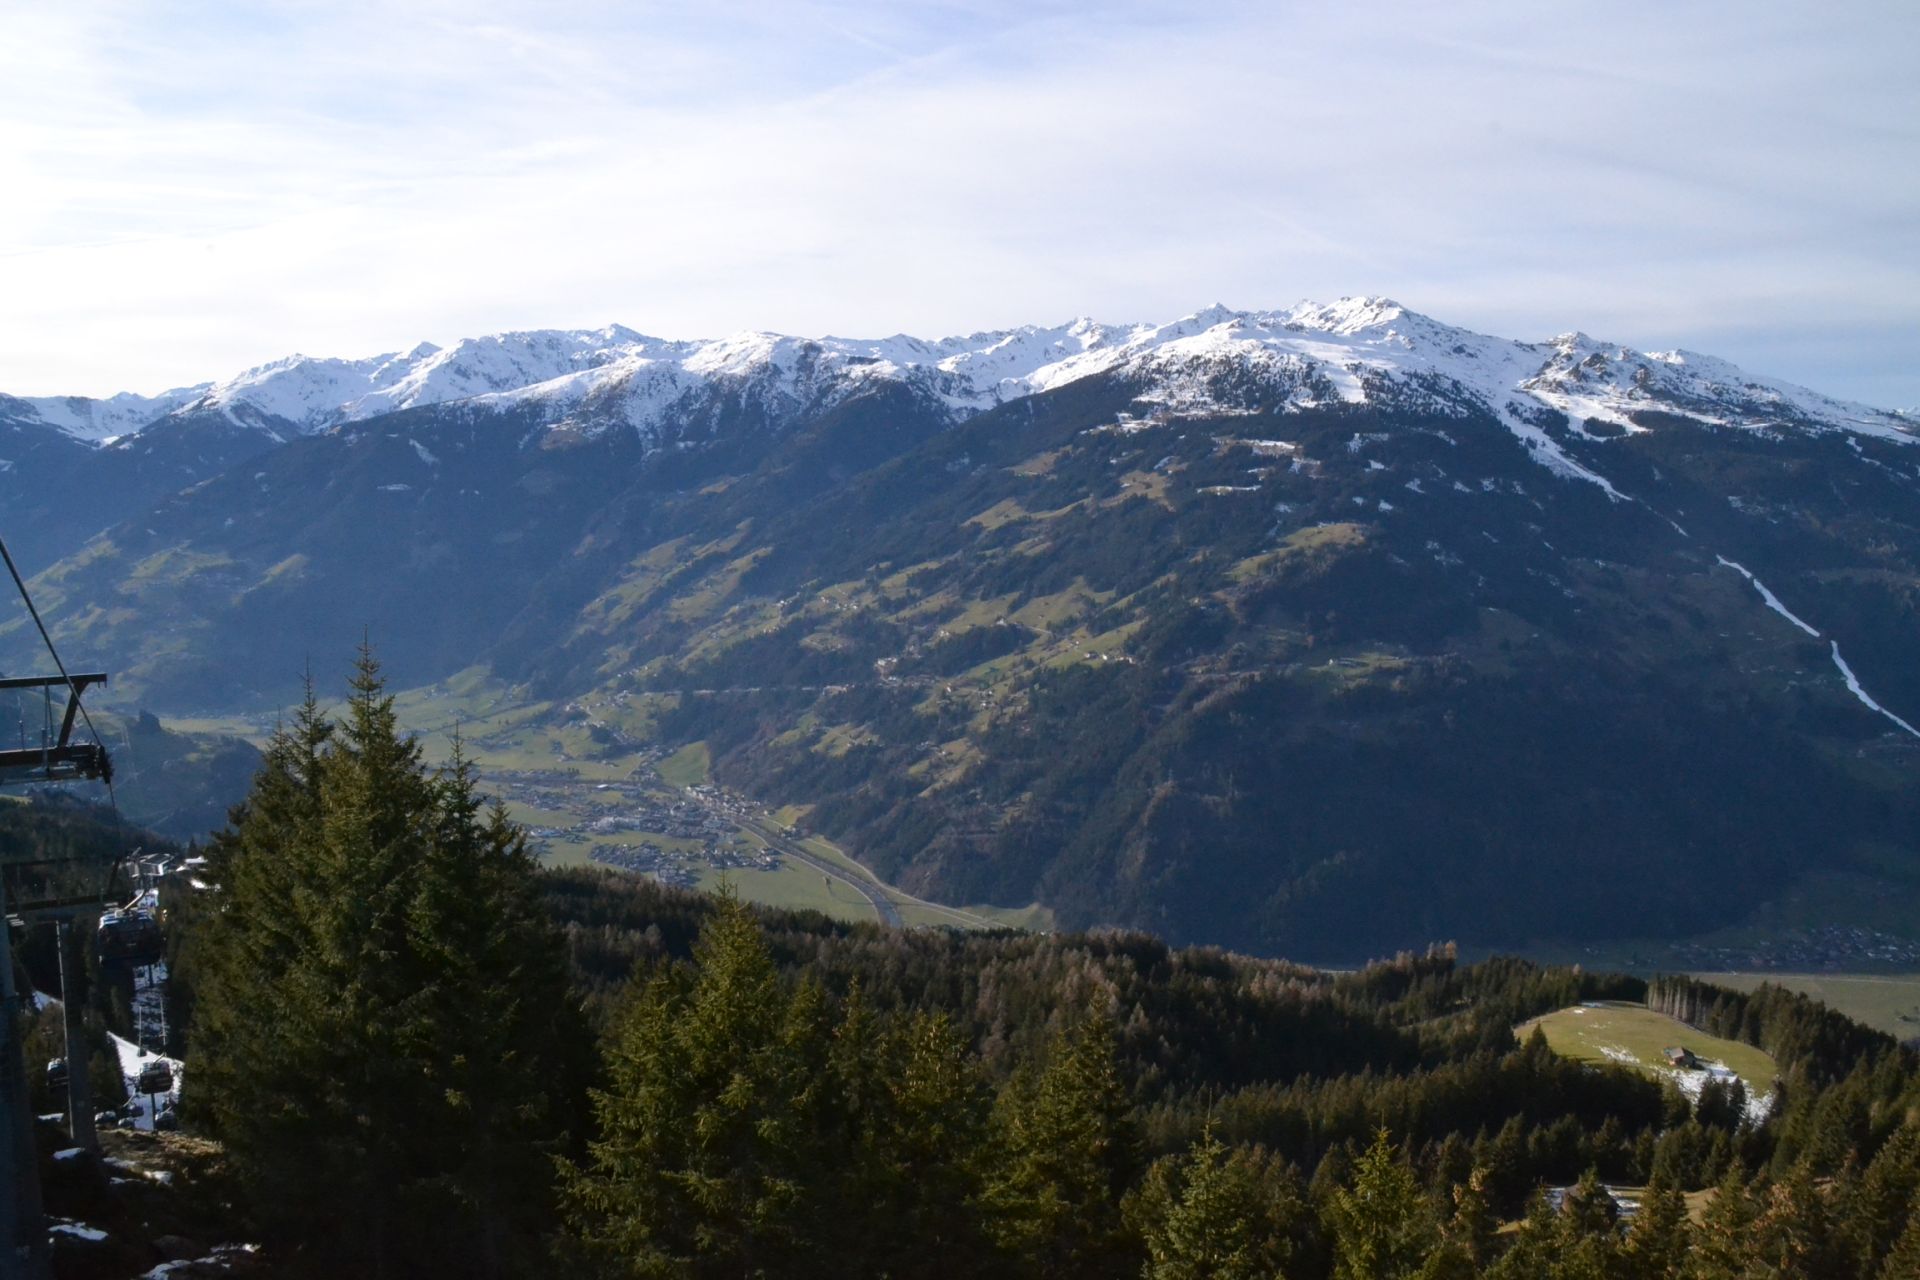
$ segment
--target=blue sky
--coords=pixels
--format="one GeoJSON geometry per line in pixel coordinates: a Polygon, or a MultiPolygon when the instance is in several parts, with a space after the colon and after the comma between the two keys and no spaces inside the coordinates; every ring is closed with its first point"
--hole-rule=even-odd
{"type": "Polygon", "coordinates": [[[1531,339],[1575,328],[1641,348],[1687,347],[1875,405],[1920,406],[1920,9],[1910,4],[1234,4],[499,3],[73,3],[0,8],[0,392],[100,394],[197,382],[292,352],[358,355],[508,328],[622,323],[668,337],[706,336],[749,327],[806,333],[938,335],[1090,314],[1109,321],[1166,320],[1216,301],[1249,308],[1376,292],[1455,324],[1531,339]]]}

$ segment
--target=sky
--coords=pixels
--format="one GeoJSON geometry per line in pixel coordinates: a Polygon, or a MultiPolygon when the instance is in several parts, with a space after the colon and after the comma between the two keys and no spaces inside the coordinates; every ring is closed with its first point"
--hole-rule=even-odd
{"type": "Polygon", "coordinates": [[[1531,340],[1577,329],[1640,349],[1687,348],[1876,406],[1920,407],[1920,6],[1898,3],[1365,3],[954,0],[950,3],[344,0],[144,3],[0,4],[0,392],[23,395],[141,393],[217,378],[290,353],[359,356],[508,329],[622,324],[665,338],[709,337],[749,328],[815,335],[932,337],[1089,315],[1113,323],[1169,320],[1216,302],[1243,309],[1377,293],[1451,324],[1531,340]]]}

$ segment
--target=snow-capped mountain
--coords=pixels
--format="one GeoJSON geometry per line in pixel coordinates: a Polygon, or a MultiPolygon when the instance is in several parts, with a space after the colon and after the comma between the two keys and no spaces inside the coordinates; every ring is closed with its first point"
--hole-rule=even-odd
{"type": "Polygon", "coordinates": [[[213,384],[202,384],[147,397],[127,392],[103,399],[78,396],[62,397],[17,397],[0,394],[0,425],[49,428],[76,441],[92,445],[104,445],[145,428],[205,394],[213,384]]]}
{"type": "MultiPolygon", "coordinates": [[[[1875,880],[1920,826],[1920,669],[1911,660],[1920,589],[1920,422],[1756,377],[1704,355],[1639,351],[1576,334],[1524,343],[1449,326],[1379,298],[1269,311],[1204,310],[1161,326],[1075,322],[927,341],[744,334],[673,342],[618,328],[499,335],[357,361],[293,358],[154,400],[0,402],[0,525],[64,651],[114,674],[113,694],[160,711],[271,709],[298,695],[303,660],[350,653],[371,634],[400,688],[480,669],[554,709],[516,750],[614,751],[636,734],[707,743],[721,775],[784,803],[821,803],[817,822],[909,880],[963,901],[1047,902],[1075,922],[1122,922],[1250,946],[1335,948],[1481,928],[1488,901],[1578,938],[1630,921],[1672,934],[1725,924],[1816,872],[1875,880]],[[1397,917],[1372,911],[1399,884],[1397,917]]],[[[0,619],[0,663],[37,659],[38,634],[0,619]]]]}
{"type": "Polygon", "coordinates": [[[1616,435],[1648,429],[1647,414],[1660,414],[1755,430],[1846,430],[1907,442],[1919,439],[1913,419],[1747,373],[1719,359],[1683,351],[1645,352],[1571,333],[1541,343],[1500,339],[1441,323],[1384,298],[1361,297],[1276,311],[1235,311],[1217,305],[1164,325],[1106,325],[1088,319],[928,341],[904,335],[881,339],[803,338],[752,331],[717,340],[665,341],[621,327],[505,333],[355,360],[291,356],[220,381],[149,397],[0,399],[0,420],[45,425],[88,444],[113,444],[170,418],[213,413],[273,435],[308,434],[406,409],[464,401],[481,410],[533,410],[549,424],[597,432],[624,425],[651,439],[715,391],[756,400],[776,418],[820,409],[882,384],[901,383],[937,399],[956,420],[1096,374],[1119,374],[1140,382],[1144,399],[1170,410],[1409,401],[1493,413],[1555,471],[1598,481],[1542,430],[1542,409],[1567,415],[1576,433],[1597,422],[1616,435]]]}

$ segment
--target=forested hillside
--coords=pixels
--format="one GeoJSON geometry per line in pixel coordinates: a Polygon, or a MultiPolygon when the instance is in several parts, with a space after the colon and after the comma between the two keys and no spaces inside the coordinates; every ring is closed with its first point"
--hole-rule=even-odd
{"type": "MultiPolygon", "coordinates": [[[[604,748],[707,746],[717,779],[803,819],[896,885],[937,902],[1048,906],[1065,925],[1144,927],[1169,938],[1346,963],[1448,937],[1478,949],[1688,937],[1732,927],[1863,926],[1908,933],[1920,903],[1920,675],[1908,652],[1920,620],[1920,468],[1908,419],[1835,402],[1684,353],[1643,354],[1576,335],[1522,345],[1446,327],[1377,299],[1277,314],[1209,311],[1160,328],[1063,327],[928,344],[746,337],[688,352],[629,334],[565,377],[499,393],[315,408],[307,419],[245,418],[287,437],[77,544],[34,582],[66,648],[116,672],[116,689],[164,713],[291,706],[308,653],[344,650],[370,631],[403,686],[465,674],[604,748]]],[[[227,389],[235,405],[303,372],[298,361],[227,389]]],[[[156,447],[194,425],[183,408],[129,439],[156,447]]],[[[484,367],[415,353],[437,377],[484,367]]]]}
{"type": "MultiPolygon", "coordinates": [[[[517,1275],[554,1267],[610,1275],[1533,1277],[1725,1280],[1759,1274],[1901,1280],[1920,1245],[1920,1060],[1888,1039],[1777,988],[1748,994],[1505,960],[1463,966],[1447,946],[1338,974],[1120,931],[1039,935],[895,930],[759,909],[607,872],[539,872],[505,816],[484,810],[464,765],[431,772],[397,728],[376,667],[365,658],[337,719],[311,699],[275,738],[253,791],[193,878],[167,884],[171,1021],[183,1058],[194,1221],[261,1248],[248,1265],[287,1275],[517,1275]],[[1691,1095],[1630,1065],[1577,1063],[1514,1029],[1531,1016],[1599,1000],[1641,1002],[1768,1054],[1780,1080],[1769,1101],[1752,1106],[1739,1082],[1698,1081],[1691,1095]]],[[[87,822],[50,825],[92,840],[87,822]]]]}

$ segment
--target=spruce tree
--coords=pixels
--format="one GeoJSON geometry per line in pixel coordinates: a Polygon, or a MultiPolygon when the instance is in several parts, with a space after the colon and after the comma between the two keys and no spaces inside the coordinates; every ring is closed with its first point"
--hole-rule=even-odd
{"type": "Polygon", "coordinates": [[[1298,1197],[1288,1195],[1266,1177],[1259,1155],[1246,1149],[1229,1151],[1217,1138],[1210,1123],[1186,1157],[1161,1161],[1150,1170],[1141,1194],[1138,1212],[1147,1255],[1145,1280],[1269,1280],[1282,1276],[1291,1245],[1286,1232],[1299,1208],[1298,1197]]]}
{"type": "Polygon", "coordinates": [[[963,1035],[944,1013],[919,1013],[889,1026],[881,1038],[880,1061],[888,1076],[858,1125],[859,1139],[850,1164],[867,1172],[861,1183],[869,1193],[845,1219],[876,1245],[874,1272],[896,1277],[957,1275],[988,1269],[991,1249],[976,1206],[984,1186],[981,1156],[986,1142],[990,1097],[963,1035]]]}
{"type": "Polygon", "coordinates": [[[1754,1253],[1763,1274],[1807,1280],[1851,1280],[1858,1270],[1847,1265],[1848,1251],[1837,1235],[1826,1196],[1815,1183],[1811,1162],[1804,1162],[1769,1188],[1764,1207],[1753,1224],[1754,1253]]]}
{"type": "Polygon", "coordinates": [[[1621,1273],[1623,1267],[1618,1231],[1618,1212],[1610,1193],[1600,1182],[1597,1171],[1590,1167],[1575,1185],[1566,1191],[1555,1227],[1556,1242],[1553,1274],[1557,1280],[1607,1280],[1621,1273]]]}
{"type": "Polygon", "coordinates": [[[1685,1198],[1679,1188],[1664,1177],[1656,1176],[1647,1188],[1629,1234],[1626,1252],[1628,1273],[1635,1280],[1680,1280],[1692,1239],[1685,1198]]]}
{"type": "Polygon", "coordinates": [[[1526,1215],[1504,1253],[1486,1272],[1488,1280],[1549,1280],[1553,1276],[1560,1253],[1558,1216],[1543,1191],[1530,1198],[1526,1215]]]}
{"type": "Polygon", "coordinates": [[[1029,1271],[1049,1276],[1107,1277],[1137,1266],[1135,1249],[1120,1215],[1121,1196],[1139,1167],[1130,1103],[1116,1060],[1112,1019],[1101,1009],[1055,1036],[1038,1079],[1017,1080],[1002,1092],[995,1116],[1001,1163],[982,1196],[996,1242],[1029,1271]]]}
{"type": "Polygon", "coordinates": [[[329,725],[312,694],[271,742],[253,790],[209,851],[213,901],[182,954],[195,991],[189,1116],[224,1142],[263,1232],[293,1248],[367,1275],[505,1275],[526,1269],[548,1211],[553,1156],[574,1125],[584,1026],[569,996],[562,943],[538,904],[523,839],[499,810],[483,818],[466,765],[436,776],[398,725],[372,653],[362,650],[344,718],[329,725]]]}
{"type": "Polygon", "coordinates": [[[1910,1121],[1897,1128],[1873,1159],[1862,1176],[1853,1212],[1845,1226],[1853,1238],[1855,1256],[1868,1276],[1892,1248],[1904,1222],[1920,1199],[1915,1192],[1920,1189],[1920,1121],[1910,1121]]]}
{"type": "Polygon", "coordinates": [[[1916,1207],[1909,1217],[1905,1227],[1877,1272],[1872,1273],[1876,1280],[1911,1280],[1920,1274],[1920,1207],[1916,1207]]]}
{"type": "Polygon", "coordinates": [[[1456,1251],[1473,1268],[1483,1268],[1492,1258],[1499,1225],[1487,1195],[1485,1170],[1475,1167],[1465,1180],[1452,1188],[1453,1212],[1446,1225],[1445,1235],[1456,1251]]]}
{"type": "Polygon", "coordinates": [[[696,946],[694,975],[656,975],[637,991],[619,1020],[607,1055],[608,1085],[593,1096],[600,1132],[585,1161],[564,1171],[568,1225],[578,1246],[611,1273],[644,1276],[695,1274],[798,1275],[825,1269],[822,1243],[835,1225],[821,1219],[820,1184],[836,1176],[831,1149],[822,1147],[829,1045],[823,998],[816,987],[783,984],[755,920],[728,894],[717,905],[696,946]]]}
{"type": "Polygon", "coordinates": [[[1352,1184],[1335,1194],[1329,1210],[1335,1245],[1335,1280],[1396,1280],[1417,1275],[1440,1243],[1439,1228],[1430,1205],[1421,1194],[1415,1178],[1383,1128],[1377,1131],[1374,1143],[1356,1162],[1352,1184]]]}
{"type": "Polygon", "coordinates": [[[1687,1275],[1690,1280],[1741,1280],[1756,1256],[1753,1228],[1757,1212],[1738,1165],[1730,1165],[1713,1194],[1695,1236],[1695,1245],[1689,1260],[1687,1275]]]}

